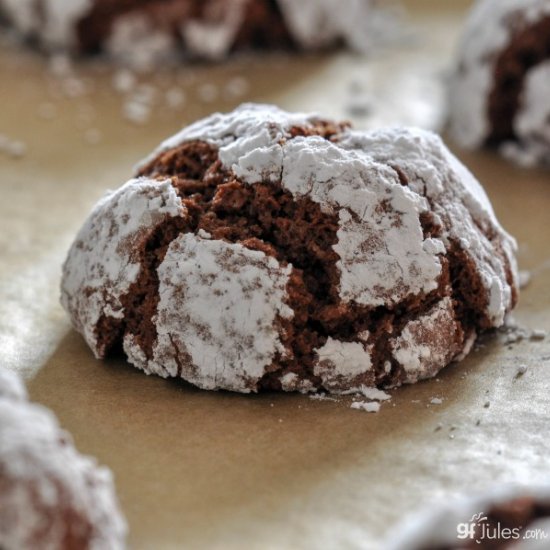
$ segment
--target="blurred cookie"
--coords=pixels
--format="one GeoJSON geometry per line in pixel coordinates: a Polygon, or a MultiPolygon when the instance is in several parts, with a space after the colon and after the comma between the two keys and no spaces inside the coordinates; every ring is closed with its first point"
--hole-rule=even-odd
{"type": "Polygon", "coordinates": [[[392,387],[434,376],[441,368],[468,353],[478,332],[501,325],[517,300],[515,241],[502,230],[478,181],[452,156],[437,135],[417,129],[391,128],[370,132],[352,131],[347,125],[310,115],[288,113],[271,106],[247,104],[228,114],[215,114],[192,125],[163,143],[140,167],[137,177],[101,200],[77,236],[63,269],[62,304],[98,358],[122,346],[130,362],[148,373],[184,379],[202,388],[247,392],[268,389],[345,392],[367,386],[392,387]]]}
{"type": "Polygon", "coordinates": [[[550,2],[546,0],[479,0],[473,9],[466,23],[459,49],[456,67],[449,86],[450,131],[453,138],[465,148],[478,148],[486,145],[497,147],[506,155],[523,165],[550,164],[550,55],[550,2]]]}
{"type": "Polygon", "coordinates": [[[76,451],[68,434],[59,428],[57,421],[49,410],[28,402],[23,384],[15,374],[0,368],[0,547],[4,550],[37,550],[46,549],[67,550],[79,549],[102,550],[117,550],[125,547],[126,525],[116,500],[111,473],[105,468],[97,466],[95,460],[81,455],[76,451]]]}
{"type": "Polygon", "coordinates": [[[398,527],[396,533],[384,547],[389,550],[547,550],[550,546],[550,487],[541,486],[526,488],[501,488],[480,495],[439,504],[406,521],[402,527],[398,527]]]}
{"type": "Polygon", "coordinates": [[[342,44],[364,52],[370,45],[370,23],[373,0],[233,0],[176,0],[148,1],[128,0],[116,2],[108,0],[0,0],[0,9],[9,22],[25,36],[36,40],[41,47],[47,50],[61,49],[81,53],[106,52],[125,63],[139,67],[150,66],[157,61],[182,54],[192,57],[220,59],[235,50],[257,48],[320,49],[342,44]]]}

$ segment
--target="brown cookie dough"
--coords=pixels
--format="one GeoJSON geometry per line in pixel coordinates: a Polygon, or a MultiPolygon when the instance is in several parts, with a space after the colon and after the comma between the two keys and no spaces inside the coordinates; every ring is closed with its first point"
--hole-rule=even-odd
{"type": "Polygon", "coordinates": [[[131,363],[149,373],[182,378],[202,388],[240,391],[285,390],[341,392],[376,386],[392,387],[434,376],[441,368],[467,354],[479,332],[501,325],[518,298],[513,240],[501,228],[481,187],[434,134],[414,129],[392,128],[369,133],[352,131],[348,126],[311,115],[291,114],[266,105],[244,105],[230,114],[216,114],[185,129],[164,144],[140,166],[137,177],[99,202],[72,247],[64,267],[61,299],[76,329],[80,331],[98,358],[122,348],[131,363]]]}

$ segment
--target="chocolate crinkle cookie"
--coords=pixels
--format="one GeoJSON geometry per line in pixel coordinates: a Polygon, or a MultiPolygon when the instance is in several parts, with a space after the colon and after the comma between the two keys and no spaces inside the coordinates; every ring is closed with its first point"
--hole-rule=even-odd
{"type": "Polygon", "coordinates": [[[103,51],[127,63],[140,65],[147,61],[170,57],[177,52],[193,57],[218,59],[237,49],[250,48],[320,49],[343,43],[354,50],[367,51],[371,44],[371,14],[375,0],[126,0],[117,2],[110,0],[0,0],[0,11],[9,22],[25,36],[33,39],[45,50],[62,49],[78,53],[95,53],[103,51]]]}
{"type": "Polygon", "coordinates": [[[182,378],[202,388],[249,392],[263,389],[344,392],[367,386],[393,387],[431,377],[448,364],[466,355],[480,331],[500,326],[517,300],[515,241],[500,227],[482,187],[434,134],[416,129],[392,128],[369,132],[352,131],[349,126],[310,115],[288,113],[271,106],[247,104],[228,114],[215,114],[192,125],[163,143],[139,168],[136,178],[104,197],[94,209],[71,248],[63,270],[62,302],[72,321],[99,359],[122,348],[131,363],[150,374],[182,378]]]}
{"type": "Polygon", "coordinates": [[[504,155],[523,165],[550,164],[550,0],[478,0],[467,22],[459,48],[456,68],[450,82],[450,133],[458,143],[468,148],[477,148],[485,145],[499,148],[504,155]]]}
{"type": "Polygon", "coordinates": [[[395,533],[383,547],[388,550],[547,550],[550,546],[550,486],[541,486],[527,487],[503,487],[491,490],[481,494],[437,504],[406,520],[403,525],[394,529],[395,533]]]}
{"type": "Polygon", "coordinates": [[[99,467],[93,459],[80,455],[73,446],[70,436],[60,428],[53,414],[45,408],[28,402],[25,388],[19,377],[0,367],[0,549],[5,550],[116,550],[125,548],[126,523],[119,509],[114,490],[111,472],[105,468],[99,467]]]}

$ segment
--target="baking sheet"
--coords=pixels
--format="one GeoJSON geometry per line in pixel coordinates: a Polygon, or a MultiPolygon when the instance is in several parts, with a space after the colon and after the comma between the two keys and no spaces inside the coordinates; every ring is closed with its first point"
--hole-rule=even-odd
{"type": "MultiPolygon", "coordinates": [[[[384,123],[406,123],[434,127],[441,122],[443,99],[441,81],[460,25],[461,13],[439,9],[415,14],[414,31],[401,44],[381,50],[368,61],[348,54],[291,59],[277,54],[265,60],[240,59],[223,66],[195,66],[159,73],[152,82],[143,77],[155,104],[150,121],[138,126],[121,116],[125,100],[112,89],[113,71],[91,62],[76,70],[76,76],[54,77],[41,57],[4,47],[0,55],[0,133],[25,143],[28,152],[19,160],[0,154],[0,361],[25,375],[33,399],[53,409],[82,452],[92,454],[113,470],[121,503],[130,524],[130,546],[135,549],[218,548],[380,548],[397,521],[423,504],[499,483],[548,481],[546,462],[550,451],[547,429],[550,397],[550,339],[504,345],[502,336],[485,337],[482,346],[461,364],[445,369],[437,379],[397,390],[377,415],[350,410],[350,400],[316,401],[305,396],[268,394],[251,396],[203,392],[181,383],[148,377],[119,360],[96,361],[57,303],[60,267],[71,240],[95,201],[109,188],[117,187],[129,177],[134,163],[182,125],[217,109],[228,110],[244,100],[275,102],[287,109],[316,110],[354,120],[359,128],[384,123]],[[175,109],[166,105],[165,93],[177,87],[186,91],[185,104],[175,109]],[[524,376],[516,377],[520,365],[528,367],[524,376]],[[442,398],[442,405],[430,404],[433,397],[442,398]]],[[[518,238],[520,267],[533,275],[514,316],[522,326],[550,330],[550,249],[549,244],[550,172],[517,169],[491,154],[455,151],[484,183],[503,225],[518,238]]]]}

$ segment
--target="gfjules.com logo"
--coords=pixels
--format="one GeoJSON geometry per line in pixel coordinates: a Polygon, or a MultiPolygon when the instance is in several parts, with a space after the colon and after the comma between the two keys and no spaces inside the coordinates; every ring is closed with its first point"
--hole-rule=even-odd
{"type": "Polygon", "coordinates": [[[469,522],[465,523],[461,523],[457,525],[457,538],[461,540],[474,540],[478,545],[484,541],[529,540],[550,540],[550,532],[540,528],[524,529],[522,527],[510,528],[502,527],[500,523],[490,523],[487,516],[483,513],[479,513],[473,515],[469,522]]]}

